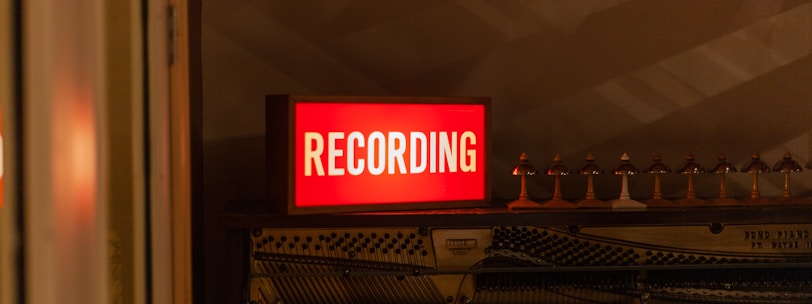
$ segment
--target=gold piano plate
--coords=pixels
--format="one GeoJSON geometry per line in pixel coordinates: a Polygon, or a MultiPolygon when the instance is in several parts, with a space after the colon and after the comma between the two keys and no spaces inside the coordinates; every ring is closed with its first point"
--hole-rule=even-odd
{"type": "Polygon", "coordinates": [[[733,225],[712,224],[708,225],[662,226],[578,226],[556,227],[516,226],[455,228],[441,227],[331,228],[270,228],[254,230],[251,235],[250,299],[259,303],[698,303],[812,303],[812,224],[793,224],[733,225]]]}

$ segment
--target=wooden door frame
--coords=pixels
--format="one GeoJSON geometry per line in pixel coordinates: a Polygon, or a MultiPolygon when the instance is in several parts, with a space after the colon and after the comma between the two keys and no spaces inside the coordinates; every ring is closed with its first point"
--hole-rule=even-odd
{"type": "Polygon", "coordinates": [[[19,7],[21,3],[17,0],[0,0],[0,127],[2,131],[2,156],[0,160],[3,169],[0,196],[0,269],[4,269],[0,274],[0,304],[18,303],[24,295],[20,279],[22,275],[21,257],[22,253],[22,247],[20,239],[21,210],[18,205],[19,183],[18,175],[19,151],[18,146],[19,132],[17,115],[19,108],[19,79],[18,75],[19,65],[18,57],[19,45],[17,40],[19,28],[19,7]]]}
{"type": "Polygon", "coordinates": [[[195,130],[191,113],[190,67],[193,63],[190,55],[189,0],[148,0],[147,29],[149,88],[148,122],[150,181],[149,189],[152,263],[151,267],[151,286],[152,300],[157,303],[192,303],[192,182],[193,162],[192,135],[195,130]]]}

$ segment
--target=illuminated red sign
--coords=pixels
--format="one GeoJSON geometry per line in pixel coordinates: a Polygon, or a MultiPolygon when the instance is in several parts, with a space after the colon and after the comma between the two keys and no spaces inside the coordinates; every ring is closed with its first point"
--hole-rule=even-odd
{"type": "MultiPolygon", "coordinates": [[[[475,98],[345,97],[285,96],[286,100],[269,98],[269,120],[274,106],[288,114],[287,128],[288,155],[288,171],[287,196],[290,204],[288,212],[310,213],[349,210],[381,210],[470,206],[472,202],[482,206],[489,201],[489,187],[487,176],[489,103],[487,99],[475,98]],[[286,103],[287,107],[283,110],[279,103],[286,103]]],[[[273,144],[269,136],[269,147],[273,144]]],[[[276,135],[283,135],[276,129],[276,135]]]]}

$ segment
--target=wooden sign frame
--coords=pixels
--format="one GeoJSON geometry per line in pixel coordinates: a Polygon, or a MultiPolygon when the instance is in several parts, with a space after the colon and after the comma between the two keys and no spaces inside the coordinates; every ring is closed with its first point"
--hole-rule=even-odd
{"type": "MultiPolygon", "coordinates": [[[[317,214],[351,212],[362,212],[427,209],[480,207],[490,206],[491,202],[490,158],[491,148],[490,130],[491,126],[491,105],[490,98],[482,97],[413,97],[391,96],[337,96],[315,95],[268,95],[266,99],[266,131],[267,195],[274,212],[285,214],[317,214]],[[481,107],[483,112],[484,138],[476,138],[478,145],[483,145],[484,155],[477,155],[484,163],[481,198],[456,200],[408,201],[397,201],[397,193],[392,194],[394,200],[371,203],[343,203],[339,205],[305,206],[297,204],[296,189],[297,177],[295,173],[296,167],[295,147],[297,103],[367,105],[417,105],[458,106],[471,105],[477,109],[481,107]]],[[[405,191],[420,191],[423,189],[410,189],[406,186],[405,191]]],[[[414,117],[416,121],[421,117],[414,117]]]]}

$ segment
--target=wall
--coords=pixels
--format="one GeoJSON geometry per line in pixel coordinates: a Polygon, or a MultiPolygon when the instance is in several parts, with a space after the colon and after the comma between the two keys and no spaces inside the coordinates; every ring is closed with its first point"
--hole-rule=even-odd
{"type": "MultiPolygon", "coordinates": [[[[523,151],[540,170],[559,152],[569,167],[575,170],[590,151],[605,168],[611,171],[625,151],[639,169],[645,169],[656,151],[676,170],[690,151],[706,167],[712,166],[721,152],[739,167],[756,151],[772,166],[787,151],[803,165],[811,159],[812,105],[812,3],[808,1],[648,1],[644,0],[592,1],[339,1],[207,0],[202,6],[203,109],[205,222],[216,225],[216,214],[231,201],[264,199],[264,161],[264,142],[264,98],[266,94],[419,95],[487,96],[493,98],[493,191],[495,200],[510,200],[518,195],[518,180],[508,175],[523,151]]],[[[562,181],[565,199],[583,198],[585,184],[584,176],[571,176],[562,181]]],[[[530,180],[529,192],[538,199],[550,198],[553,179],[540,175],[530,180]]],[[[728,191],[734,196],[749,195],[751,178],[744,173],[728,177],[728,191]]],[[[685,176],[665,175],[663,189],[665,197],[680,197],[685,191],[685,176]]],[[[616,197],[620,180],[607,174],[596,179],[598,197],[616,197]]],[[[632,197],[649,198],[653,178],[642,174],[631,179],[632,197]]],[[[762,175],[761,193],[772,197],[781,193],[782,179],[779,173],[762,175]]],[[[795,175],[792,188],[795,195],[812,195],[812,179],[808,172],[795,175]]],[[[716,176],[704,175],[697,178],[698,196],[712,196],[717,192],[716,176]]]]}
{"type": "MultiPolygon", "coordinates": [[[[739,166],[754,152],[761,152],[763,159],[772,165],[788,150],[803,164],[810,159],[810,87],[803,84],[812,78],[812,4],[808,1],[677,1],[652,3],[648,1],[516,2],[497,4],[474,1],[459,3],[443,1],[367,3],[363,1],[325,1],[320,5],[290,3],[286,1],[209,1],[203,4],[204,142],[211,178],[222,178],[215,188],[229,188],[230,199],[261,199],[263,171],[264,95],[276,93],[371,95],[445,95],[493,97],[494,172],[509,172],[521,151],[526,151],[541,169],[559,152],[569,166],[576,169],[587,152],[593,152],[607,169],[617,164],[620,153],[629,152],[640,169],[648,165],[652,154],[658,151],[675,170],[690,151],[706,166],[714,165],[717,154],[723,152],[739,166]]],[[[494,193],[499,199],[513,196],[513,180],[495,173],[494,193]]]]}

